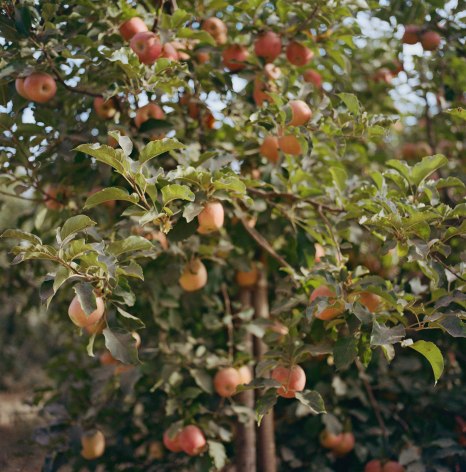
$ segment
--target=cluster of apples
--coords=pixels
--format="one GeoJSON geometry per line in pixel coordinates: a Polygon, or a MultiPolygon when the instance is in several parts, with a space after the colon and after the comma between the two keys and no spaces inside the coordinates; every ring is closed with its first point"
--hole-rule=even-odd
{"type": "Polygon", "coordinates": [[[35,72],[26,77],[18,77],[15,82],[15,87],[19,95],[26,99],[39,103],[45,103],[51,100],[55,96],[57,89],[56,81],[52,76],[44,72],[35,72]]]}
{"type": "Polygon", "coordinates": [[[296,392],[300,392],[304,390],[306,383],[306,375],[303,369],[299,365],[295,365],[288,367],[281,365],[274,368],[271,372],[271,378],[282,384],[277,390],[278,395],[284,398],[295,398],[296,392]]]}
{"type": "Polygon", "coordinates": [[[432,51],[437,50],[441,42],[441,36],[437,32],[425,29],[417,25],[407,25],[406,24],[404,34],[402,39],[402,43],[411,45],[416,44],[420,42],[424,50],[428,51],[432,51]]]}
{"type": "Polygon", "coordinates": [[[101,430],[93,430],[84,433],[81,437],[81,447],[82,445],[81,456],[88,460],[94,460],[100,457],[104,454],[105,450],[105,437],[101,430]]]}
{"type": "Polygon", "coordinates": [[[399,463],[395,461],[382,461],[378,459],[374,459],[369,462],[365,465],[364,472],[404,472],[405,468],[399,463]]]}
{"type": "Polygon", "coordinates": [[[320,436],[320,442],[323,447],[329,449],[337,456],[343,456],[349,453],[354,449],[355,443],[355,438],[353,432],[343,432],[339,434],[334,434],[324,429],[320,436]]]}
{"type": "Polygon", "coordinates": [[[186,426],[180,431],[173,435],[170,435],[167,430],[163,436],[163,445],[169,450],[173,452],[184,452],[192,457],[200,454],[204,451],[206,444],[206,439],[201,429],[193,424],[186,426]]]}
{"type": "Polygon", "coordinates": [[[214,388],[218,395],[225,398],[233,396],[236,392],[237,386],[248,384],[252,379],[251,369],[245,365],[239,368],[229,367],[220,369],[214,377],[214,388]]]}
{"type": "MultiPolygon", "coordinates": [[[[345,305],[343,300],[336,297],[335,291],[327,285],[321,285],[312,291],[310,298],[310,303],[311,303],[318,298],[327,298],[328,307],[313,314],[315,317],[322,320],[331,320],[342,314],[345,310],[345,305]]],[[[348,300],[352,302],[357,301],[366,307],[371,313],[375,313],[379,308],[383,300],[378,295],[365,291],[353,292],[348,295],[348,300]]]]}

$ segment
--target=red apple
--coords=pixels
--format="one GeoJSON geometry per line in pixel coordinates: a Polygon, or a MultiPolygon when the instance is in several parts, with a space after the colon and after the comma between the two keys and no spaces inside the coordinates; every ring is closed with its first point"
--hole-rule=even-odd
{"type": "Polygon", "coordinates": [[[342,433],[342,439],[339,444],[335,447],[333,448],[333,452],[338,456],[343,456],[347,454],[353,450],[355,443],[355,438],[353,433],[351,432],[344,432],[346,433],[342,433]]]}
{"type": "Polygon", "coordinates": [[[259,149],[259,153],[263,156],[267,158],[270,163],[276,164],[279,159],[279,145],[278,138],[270,135],[265,137],[259,149]]]}
{"type": "Polygon", "coordinates": [[[222,54],[223,62],[224,66],[233,72],[240,71],[246,67],[245,63],[249,56],[249,53],[246,47],[241,45],[230,45],[224,49],[222,54]]]}
{"type": "Polygon", "coordinates": [[[421,43],[424,50],[428,51],[432,51],[437,50],[439,46],[441,41],[441,37],[437,32],[431,31],[427,31],[421,35],[421,43]]]}
{"type": "Polygon", "coordinates": [[[301,146],[298,139],[293,135],[285,135],[278,138],[279,147],[284,153],[296,156],[300,155],[302,151],[301,146]]]}
{"type": "Polygon", "coordinates": [[[18,94],[24,98],[28,100],[29,100],[29,97],[26,92],[24,88],[24,86],[25,78],[18,77],[15,81],[15,87],[18,94]]]}
{"type": "Polygon", "coordinates": [[[142,31],[144,32],[137,33],[133,36],[130,42],[130,46],[132,50],[136,53],[141,63],[148,65],[151,65],[161,56],[162,52],[162,45],[159,38],[155,33],[148,31],[142,31]]]}
{"type": "Polygon", "coordinates": [[[162,49],[162,53],[160,57],[168,58],[168,59],[172,60],[177,61],[180,59],[179,54],[177,49],[173,44],[173,43],[168,42],[163,45],[162,49]]]}
{"type": "Polygon", "coordinates": [[[167,431],[165,431],[163,435],[163,443],[165,447],[169,450],[173,452],[180,452],[183,450],[180,443],[180,436],[181,432],[179,432],[172,436],[169,435],[167,431]]]}
{"type": "Polygon", "coordinates": [[[286,49],[286,55],[287,59],[292,65],[299,66],[304,66],[313,58],[314,54],[310,49],[306,47],[295,41],[291,41],[288,45],[286,49]]]}
{"type": "Polygon", "coordinates": [[[264,66],[264,71],[267,78],[272,80],[276,80],[281,77],[281,69],[273,64],[269,63],[264,66]]]}
{"type": "Polygon", "coordinates": [[[405,28],[404,34],[402,40],[403,43],[412,45],[417,43],[419,41],[420,27],[416,25],[406,25],[405,28]]]}
{"type": "Polygon", "coordinates": [[[232,367],[227,367],[229,368],[224,368],[218,371],[215,376],[213,381],[215,390],[220,397],[230,397],[235,394],[236,389],[241,383],[241,378],[238,370],[232,367]]]}
{"type": "Polygon", "coordinates": [[[277,34],[271,31],[263,33],[255,40],[254,45],[255,54],[259,57],[264,58],[268,62],[272,62],[280,55],[282,46],[281,37],[277,34]]]}
{"type": "Polygon", "coordinates": [[[200,259],[194,259],[186,265],[180,278],[179,277],[179,282],[181,286],[184,290],[189,292],[196,291],[202,288],[206,285],[208,278],[207,270],[205,266],[200,259]]]}
{"type": "Polygon", "coordinates": [[[271,374],[271,378],[279,382],[283,386],[277,389],[277,394],[285,398],[294,398],[296,393],[304,390],[306,382],[306,376],[304,370],[298,365],[294,365],[293,367],[289,368],[283,366],[279,366],[272,370],[271,374]]]}
{"type": "Polygon", "coordinates": [[[343,434],[342,433],[338,434],[334,434],[326,430],[322,431],[319,437],[321,446],[328,449],[333,449],[338,446],[341,442],[343,438],[343,434]]]}
{"type": "Polygon", "coordinates": [[[138,17],[133,17],[120,25],[119,30],[120,34],[125,40],[129,40],[138,33],[149,31],[146,25],[142,19],[138,17]]]}
{"type": "Polygon", "coordinates": [[[49,184],[44,188],[45,198],[44,205],[49,209],[53,210],[57,210],[61,209],[64,205],[63,201],[66,199],[68,192],[66,188],[60,185],[56,186],[56,185],[49,184]]]}
{"type": "Polygon", "coordinates": [[[103,300],[100,296],[96,298],[96,309],[87,316],[83,309],[77,296],[75,296],[71,302],[68,311],[69,316],[72,322],[76,325],[80,327],[85,327],[91,325],[95,325],[103,317],[105,309],[105,305],[103,300]]]}
{"type": "Polygon", "coordinates": [[[218,45],[226,44],[227,38],[227,27],[223,21],[216,17],[212,17],[203,21],[202,25],[202,29],[210,34],[214,39],[218,45]]]}
{"type": "Polygon", "coordinates": [[[373,460],[372,460],[367,463],[366,464],[364,468],[364,472],[383,472],[383,469],[382,464],[380,461],[380,460],[375,459],[373,460]]]}
{"type": "Polygon", "coordinates": [[[96,97],[93,103],[94,109],[97,115],[101,118],[106,120],[111,118],[117,113],[117,108],[115,99],[111,98],[105,101],[103,97],[96,97]]]}
{"type": "Polygon", "coordinates": [[[292,116],[291,120],[287,125],[294,126],[300,126],[305,124],[311,119],[312,115],[311,109],[309,107],[304,101],[300,100],[293,100],[288,103],[291,108],[292,116]]]}
{"type": "Polygon", "coordinates": [[[220,202],[216,201],[211,201],[205,205],[203,210],[199,213],[198,218],[199,226],[205,231],[210,233],[218,230],[223,227],[224,221],[224,210],[223,206],[220,202]]]}
{"type": "Polygon", "coordinates": [[[308,83],[312,83],[315,87],[319,89],[322,87],[323,79],[320,73],[312,69],[308,69],[303,73],[303,77],[304,81],[308,83]]]}
{"type": "Polygon", "coordinates": [[[329,306],[320,312],[316,313],[315,317],[322,320],[330,320],[335,318],[344,312],[344,304],[340,301],[336,299],[335,292],[331,289],[325,285],[322,285],[313,290],[310,297],[310,302],[312,302],[319,297],[327,297],[328,299],[329,306]]]}
{"type": "Polygon", "coordinates": [[[191,456],[195,456],[200,454],[204,449],[206,444],[206,440],[204,435],[202,431],[197,426],[193,425],[189,425],[184,428],[181,432],[179,436],[179,442],[183,451],[191,456]]]}
{"type": "Polygon", "coordinates": [[[165,116],[163,109],[158,105],[154,103],[150,103],[142,107],[137,110],[136,115],[134,119],[135,125],[139,128],[142,124],[150,119],[163,120],[165,116]]]}
{"type": "Polygon", "coordinates": [[[30,100],[40,103],[44,103],[49,101],[55,96],[57,89],[55,80],[50,74],[38,72],[30,75],[24,80],[23,91],[30,100]]]}

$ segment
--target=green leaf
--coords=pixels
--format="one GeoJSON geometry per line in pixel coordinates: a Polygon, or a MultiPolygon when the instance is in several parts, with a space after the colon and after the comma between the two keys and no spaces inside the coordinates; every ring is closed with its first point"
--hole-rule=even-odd
{"type": "Polygon", "coordinates": [[[357,115],[360,113],[360,105],[357,96],[353,94],[349,93],[339,93],[338,95],[340,98],[345,104],[348,109],[352,114],[357,115]]]}
{"type": "Polygon", "coordinates": [[[85,215],[78,215],[70,218],[66,221],[61,229],[60,234],[63,241],[69,236],[78,232],[86,229],[95,225],[96,225],[96,222],[92,220],[92,219],[85,215]]]}
{"type": "Polygon", "coordinates": [[[409,166],[405,163],[401,161],[393,159],[392,160],[388,160],[386,163],[387,166],[392,168],[394,169],[405,178],[408,183],[412,183],[411,181],[410,170],[409,166]]]}
{"type": "Polygon", "coordinates": [[[438,347],[433,343],[429,341],[428,342],[420,340],[409,346],[411,348],[422,354],[430,363],[432,367],[434,375],[435,384],[441,376],[443,372],[444,368],[444,362],[442,354],[438,347]]]}
{"type": "Polygon", "coordinates": [[[121,134],[120,131],[116,130],[117,131],[109,131],[109,135],[118,142],[119,145],[127,156],[131,156],[130,155],[133,149],[133,144],[130,138],[121,134]]]}
{"type": "Polygon", "coordinates": [[[347,367],[355,360],[358,353],[358,343],[356,339],[349,337],[344,337],[346,338],[341,338],[335,343],[333,351],[334,361],[335,359],[335,365],[338,370],[343,369],[347,367]]]}
{"type": "Polygon", "coordinates": [[[93,157],[98,161],[113,167],[116,171],[122,174],[130,170],[131,166],[130,164],[131,160],[127,157],[122,149],[114,149],[113,147],[106,145],[102,145],[98,143],[92,144],[83,144],[75,148],[75,150],[89,155],[93,157]]]}
{"type": "Polygon", "coordinates": [[[258,424],[260,426],[261,421],[263,417],[267,414],[267,412],[273,408],[277,401],[277,390],[274,388],[268,390],[261,396],[259,398],[256,403],[256,412],[258,424]]]}
{"type": "Polygon", "coordinates": [[[96,298],[93,286],[88,283],[80,283],[74,286],[75,291],[81,306],[86,316],[89,316],[92,312],[96,310],[97,308],[96,298]]]}
{"type": "Polygon", "coordinates": [[[117,200],[127,201],[133,203],[137,203],[140,199],[134,194],[129,194],[127,190],[117,187],[108,187],[93,194],[86,200],[84,208],[88,209],[108,201],[117,200]]]}
{"type": "Polygon", "coordinates": [[[212,459],[216,470],[220,470],[224,467],[226,463],[227,457],[224,445],[220,442],[211,440],[207,440],[208,446],[209,455],[212,459]]]}
{"type": "Polygon", "coordinates": [[[200,369],[190,369],[190,373],[197,385],[204,391],[210,394],[213,393],[213,383],[211,377],[206,370],[200,369]]]}
{"type": "Polygon", "coordinates": [[[455,117],[457,117],[463,120],[466,120],[466,109],[461,108],[463,107],[459,107],[454,109],[449,109],[445,111],[447,113],[455,117]]]}
{"type": "Polygon", "coordinates": [[[434,172],[439,168],[447,164],[449,160],[444,156],[440,154],[436,154],[436,155],[424,157],[421,162],[418,163],[412,168],[411,173],[412,181],[416,186],[420,184],[423,180],[434,172]]]}
{"type": "Polygon", "coordinates": [[[116,256],[129,252],[151,250],[153,247],[152,243],[143,237],[134,235],[132,235],[124,239],[113,242],[108,245],[108,252],[116,256]]]}
{"type": "Polygon", "coordinates": [[[141,151],[139,157],[139,161],[141,165],[158,156],[167,152],[174,150],[180,149],[184,149],[186,146],[175,139],[165,138],[163,139],[149,142],[141,151]]]}
{"type": "Polygon", "coordinates": [[[319,414],[326,413],[324,402],[322,396],[316,391],[306,390],[302,392],[297,392],[295,396],[302,404],[309,408],[312,414],[319,414]]]}
{"type": "Polygon", "coordinates": [[[213,185],[216,190],[223,190],[230,191],[236,194],[240,195],[244,195],[246,192],[246,187],[244,183],[238,177],[234,176],[229,176],[213,182],[213,185]]]}
{"type": "Polygon", "coordinates": [[[330,167],[330,172],[334,181],[336,186],[340,192],[344,192],[346,185],[347,175],[345,170],[339,167],[330,167]]]}
{"type": "Polygon", "coordinates": [[[105,345],[115,359],[126,364],[136,364],[139,362],[135,339],[132,337],[131,333],[125,332],[113,331],[108,327],[103,330],[103,334],[105,339],[105,345]]]}
{"type": "Polygon", "coordinates": [[[170,202],[177,199],[185,200],[190,201],[194,201],[195,197],[194,193],[193,193],[189,187],[185,185],[176,184],[172,184],[166,186],[161,189],[162,197],[163,204],[166,205],[170,202]]]}
{"type": "Polygon", "coordinates": [[[216,46],[216,43],[214,39],[210,34],[205,31],[201,30],[195,30],[188,28],[180,28],[177,32],[177,37],[180,38],[195,39],[200,41],[200,43],[204,43],[208,44],[212,46],[216,46]]]}
{"type": "Polygon", "coordinates": [[[7,230],[6,230],[2,233],[1,238],[6,238],[23,240],[28,241],[34,244],[42,244],[42,240],[37,236],[31,233],[25,232],[21,230],[13,229],[9,229],[7,230]]]}
{"type": "Polygon", "coordinates": [[[86,347],[87,353],[90,357],[94,357],[94,353],[93,350],[95,339],[98,333],[94,332],[89,339],[88,343],[86,347]]]}

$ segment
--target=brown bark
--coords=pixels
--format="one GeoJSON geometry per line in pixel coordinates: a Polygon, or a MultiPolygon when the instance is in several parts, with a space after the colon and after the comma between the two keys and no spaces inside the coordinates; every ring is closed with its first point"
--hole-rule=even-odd
{"type": "MultiPolygon", "coordinates": [[[[252,413],[254,408],[254,391],[250,390],[239,393],[235,398],[238,403],[251,409],[251,416],[246,423],[242,423],[238,422],[236,430],[236,436],[235,440],[236,452],[235,463],[237,472],[256,472],[256,434],[254,417],[252,413]]],[[[246,309],[250,307],[252,298],[250,289],[241,288],[240,293],[241,309],[246,309]]],[[[252,357],[253,355],[253,339],[251,334],[246,332],[244,342],[246,352],[252,357]]]]}
{"type": "MultiPolygon", "coordinates": [[[[257,456],[258,470],[261,472],[276,472],[277,468],[274,429],[274,413],[272,408],[262,419],[261,424],[257,431],[258,436],[257,441],[257,456]]],[[[256,318],[269,318],[269,309],[267,283],[267,278],[265,272],[261,271],[257,285],[254,292],[254,297],[253,301],[256,318]]],[[[259,338],[254,338],[254,344],[256,360],[258,362],[263,358],[264,354],[267,350],[265,343],[259,338]]],[[[257,391],[257,395],[261,395],[260,391],[257,391]]]]}

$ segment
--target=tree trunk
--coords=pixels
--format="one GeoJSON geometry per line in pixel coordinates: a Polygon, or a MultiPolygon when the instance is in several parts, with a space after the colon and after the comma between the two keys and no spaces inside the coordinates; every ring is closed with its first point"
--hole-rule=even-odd
{"type": "MultiPolygon", "coordinates": [[[[252,414],[246,423],[237,423],[235,444],[236,446],[236,454],[235,463],[237,472],[256,472],[256,438],[255,421],[252,414]]],[[[239,393],[236,397],[238,403],[247,407],[253,412],[254,406],[254,391],[250,390],[239,393]]],[[[251,307],[251,291],[242,287],[240,291],[240,296],[241,306],[243,310],[251,307]]],[[[246,331],[244,340],[245,350],[253,358],[253,339],[251,334],[246,331]]]]}
{"type": "MultiPolygon", "coordinates": [[[[257,430],[258,435],[257,456],[258,470],[261,472],[276,472],[277,468],[274,429],[274,414],[272,409],[264,416],[257,430]]],[[[268,290],[267,289],[267,277],[265,272],[261,270],[257,285],[254,292],[254,299],[253,301],[256,318],[269,318],[268,290]]],[[[258,362],[262,359],[264,354],[268,348],[260,338],[254,338],[254,344],[256,360],[258,362]]],[[[258,390],[257,395],[261,394],[258,390]]]]}

